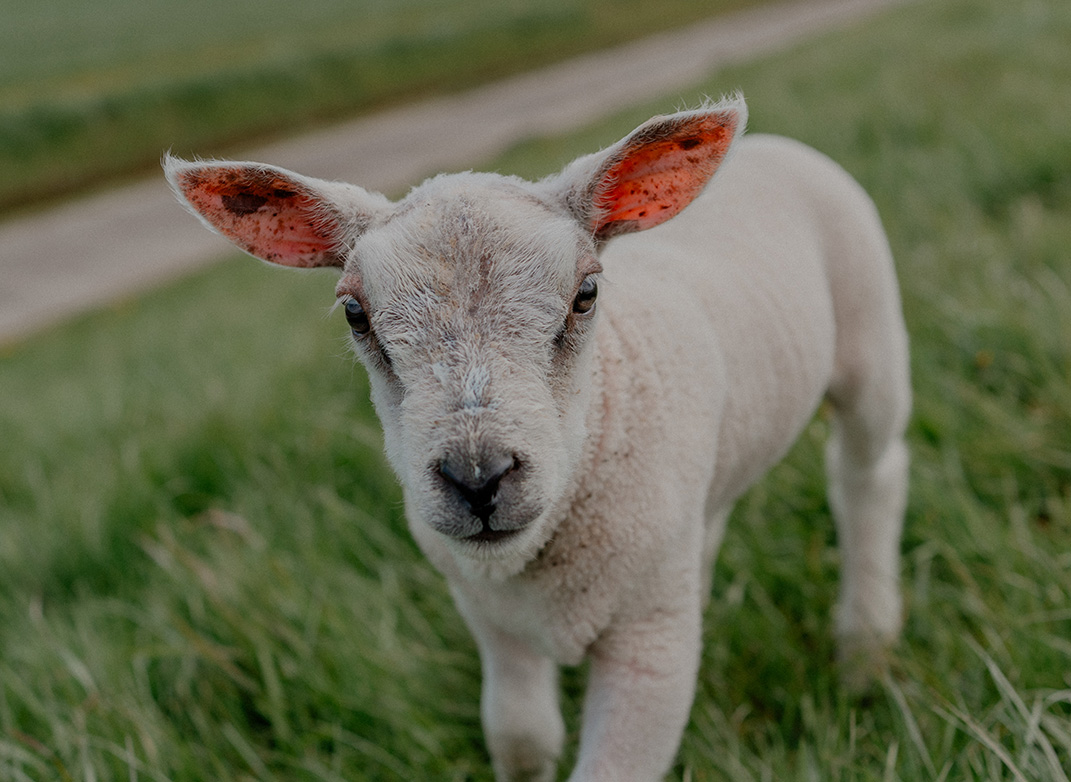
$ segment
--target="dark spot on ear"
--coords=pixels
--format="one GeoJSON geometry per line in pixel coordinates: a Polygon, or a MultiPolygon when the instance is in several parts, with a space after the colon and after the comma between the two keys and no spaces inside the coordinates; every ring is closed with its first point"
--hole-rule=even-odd
{"type": "Polygon", "coordinates": [[[230,212],[238,216],[245,216],[254,213],[260,209],[268,200],[266,197],[250,193],[239,193],[235,195],[221,195],[222,205],[230,212]]]}
{"type": "Polygon", "coordinates": [[[273,191],[273,197],[281,199],[288,199],[298,194],[294,191],[282,189],[277,189],[273,191]]]}
{"type": "Polygon", "coordinates": [[[701,145],[704,142],[699,138],[694,137],[690,138],[682,139],[679,143],[680,148],[687,151],[701,145]]]}

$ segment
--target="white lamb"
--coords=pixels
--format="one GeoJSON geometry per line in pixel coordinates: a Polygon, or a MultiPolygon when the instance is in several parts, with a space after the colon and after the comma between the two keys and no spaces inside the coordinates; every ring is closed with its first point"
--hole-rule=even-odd
{"type": "Polygon", "coordinates": [[[710,586],[710,572],[733,501],[787,451],[825,395],[834,413],[826,463],[844,566],[836,624],[842,655],[876,653],[894,641],[901,623],[898,552],[906,490],[907,453],[902,436],[910,405],[907,341],[890,252],[875,209],[861,188],[829,159],[791,140],[759,136],[738,140],[746,120],[745,103],[738,96],[695,110],[654,118],[605,151],[583,157],[538,184],[492,174],[466,173],[433,177],[397,203],[353,185],[321,181],[256,163],[164,161],[174,191],[211,227],[260,260],[295,267],[334,266],[342,271],[337,289],[384,428],[387,455],[403,486],[410,530],[430,561],[443,573],[479,648],[483,672],[482,720],[497,780],[553,780],[564,732],[558,704],[557,665],[591,661],[575,781],[660,780],[673,761],[692,703],[700,654],[701,616],[710,586]],[[717,168],[717,185],[702,193],[717,168]]]}

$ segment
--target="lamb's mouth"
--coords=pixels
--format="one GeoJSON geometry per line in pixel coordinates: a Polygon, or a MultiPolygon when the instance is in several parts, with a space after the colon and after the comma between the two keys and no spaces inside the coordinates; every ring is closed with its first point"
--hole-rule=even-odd
{"type": "Polygon", "coordinates": [[[516,536],[522,531],[521,529],[503,530],[494,530],[485,524],[482,530],[472,535],[467,536],[462,539],[467,542],[471,542],[481,544],[493,544],[508,540],[516,536]]]}

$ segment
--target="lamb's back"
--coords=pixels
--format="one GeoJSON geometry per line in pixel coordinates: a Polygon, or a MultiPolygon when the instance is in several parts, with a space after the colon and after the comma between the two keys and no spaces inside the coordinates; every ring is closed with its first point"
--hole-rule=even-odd
{"type": "Polygon", "coordinates": [[[798,142],[775,136],[756,135],[742,138],[704,193],[677,217],[656,228],[611,242],[603,258],[613,310],[613,326],[631,331],[625,339],[646,341],[647,370],[675,386],[674,403],[684,414],[672,418],[666,436],[686,440],[697,419],[696,399],[717,408],[717,457],[721,466],[714,480],[714,493],[731,500],[782,456],[806,424],[832,379],[836,330],[830,277],[845,233],[874,230],[865,213],[873,208],[854,180],[828,158],[798,142]]]}

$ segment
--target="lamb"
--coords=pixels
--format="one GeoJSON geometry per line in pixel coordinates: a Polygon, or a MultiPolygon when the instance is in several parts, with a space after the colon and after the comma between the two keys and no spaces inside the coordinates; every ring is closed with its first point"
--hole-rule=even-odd
{"type": "Polygon", "coordinates": [[[733,501],[785,454],[825,397],[832,412],[826,470],[843,562],[835,629],[844,659],[880,653],[895,641],[902,621],[897,564],[909,462],[903,434],[910,408],[908,346],[890,250],[874,206],[858,184],[828,158],[788,138],[742,134],[748,110],[738,94],[693,110],[653,118],[609,149],[581,158],[540,182],[473,172],[433,177],[396,202],[353,185],[323,181],[256,163],[164,161],[167,176],[178,197],[211,228],[256,258],[290,267],[337,267],[336,295],[371,383],[373,401],[384,428],[386,454],[403,487],[409,527],[425,556],[442,572],[479,649],[484,680],[480,711],[496,780],[553,780],[565,736],[556,689],[558,667],[591,659],[578,757],[570,781],[660,780],[672,764],[693,700],[700,656],[701,615],[711,586],[711,570],[733,501]]]}

